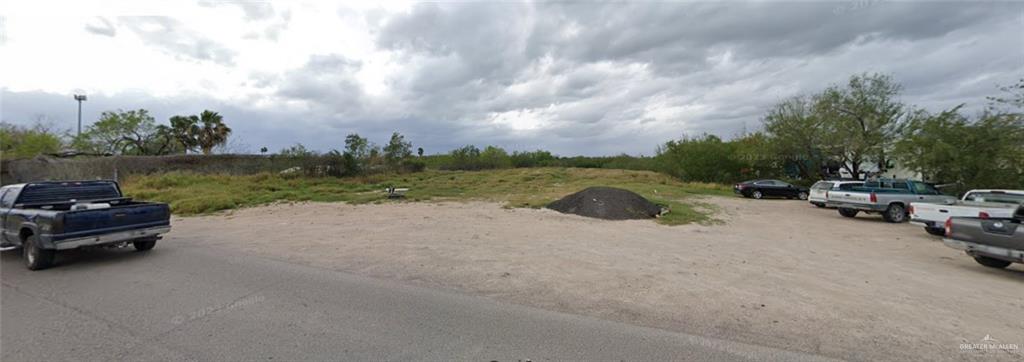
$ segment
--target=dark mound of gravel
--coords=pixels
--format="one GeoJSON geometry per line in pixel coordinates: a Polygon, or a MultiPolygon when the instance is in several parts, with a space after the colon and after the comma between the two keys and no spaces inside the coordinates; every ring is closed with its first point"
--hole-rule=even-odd
{"type": "Polygon", "coordinates": [[[661,213],[661,207],[656,204],[650,202],[636,193],[626,190],[608,187],[590,187],[551,203],[546,206],[556,211],[584,216],[610,220],[645,219],[656,217],[661,213]]]}

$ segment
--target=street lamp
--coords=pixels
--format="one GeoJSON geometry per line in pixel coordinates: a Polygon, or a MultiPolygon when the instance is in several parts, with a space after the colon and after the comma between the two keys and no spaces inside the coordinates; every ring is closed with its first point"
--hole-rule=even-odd
{"type": "Polygon", "coordinates": [[[82,102],[87,100],[87,96],[83,94],[80,95],[75,93],[74,98],[77,102],[78,100],[78,128],[77,135],[80,136],[81,132],[81,112],[82,102]]]}

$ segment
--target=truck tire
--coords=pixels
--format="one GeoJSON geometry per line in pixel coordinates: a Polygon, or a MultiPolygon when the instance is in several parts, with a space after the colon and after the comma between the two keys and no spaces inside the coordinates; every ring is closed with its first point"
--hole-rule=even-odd
{"type": "Polygon", "coordinates": [[[839,214],[845,217],[852,218],[856,216],[859,212],[859,210],[846,208],[839,208],[838,210],[839,214]]]}
{"type": "Polygon", "coordinates": [[[980,264],[987,267],[1001,269],[1008,267],[1011,263],[1011,262],[1003,260],[981,256],[974,256],[975,261],[980,264]]]}
{"type": "Polygon", "coordinates": [[[143,252],[150,250],[154,248],[157,240],[153,239],[148,239],[144,240],[138,240],[133,242],[133,245],[136,251],[143,252]]]}
{"type": "Polygon", "coordinates": [[[925,231],[929,234],[937,236],[945,236],[945,229],[943,228],[928,227],[924,227],[925,231]]]}
{"type": "Polygon", "coordinates": [[[907,220],[907,214],[905,209],[902,205],[898,204],[891,204],[884,212],[882,215],[884,220],[891,223],[901,223],[907,220]]]}
{"type": "Polygon", "coordinates": [[[761,191],[759,190],[755,190],[751,192],[751,197],[755,199],[762,199],[763,197],[763,195],[761,191]]]}
{"type": "Polygon", "coordinates": [[[26,266],[30,270],[40,270],[48,268],[53,265],[53,262],[55,258],[55,250],[40,249],[37,238],[33,235],[29,235],[25,240],[23,244],[23,256],[26,266]]]}

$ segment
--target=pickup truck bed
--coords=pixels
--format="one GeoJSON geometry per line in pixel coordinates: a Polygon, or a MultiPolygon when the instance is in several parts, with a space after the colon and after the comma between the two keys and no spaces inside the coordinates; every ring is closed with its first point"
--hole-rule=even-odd
{"type": "Polygon", "coordinates": [[[1013,263],[1024,263],[1024,224],[1020,221],[1024,220],[1024,207],[1019,207],[1012,219],[990,219],[959,217],[950,218],[946,223],[947,229],[947,237],[943,240],[945,245],[956,249],[965,251],[968,255],[974,257],[978,263],[988,267],[999,268],[1004,268],[1013,263]]]}
{"type": "Polygon", "coordinates": [[[1012,218],[1017,207],[1024,202],[1024,190],[971,190],[965,194],[962,200],[944,204],[915,202],[911,204],[910,213],[911,223],[925,228],[928,233],[935,235],[943,235],[945,222],[952,217],[976,217],[983,216],[995,219],[1005,219],[1012,218]]]}

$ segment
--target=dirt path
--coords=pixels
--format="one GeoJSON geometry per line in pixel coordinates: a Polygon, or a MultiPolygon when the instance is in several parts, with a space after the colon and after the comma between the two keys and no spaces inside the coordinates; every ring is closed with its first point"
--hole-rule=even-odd
{"type": "Polygon", "coordinates": [[[646,221],[605,221],[560,214],[549,210],[505,209],[490,203],[408,203],[377,205],[313,204],[279,205],[239,210],[230,214],[174,219],[174,230],[165,242],[192,243],[243,250],[285,260],[368,275],[448,288],[528,305],[693,333],[856,360],[897,359],[953,360],[1022,358],[1024,351],[960,351],[960,343],[977,343],[985,336],[1024,346],[1024,268],[1016,265],[1007,270],[985,269],[915,226],[886,224],[876,217],[842,218],[833,210],[818,209],[798,201],[709,198],[722,210],[723,225],[669,227],[646,221]]]}

